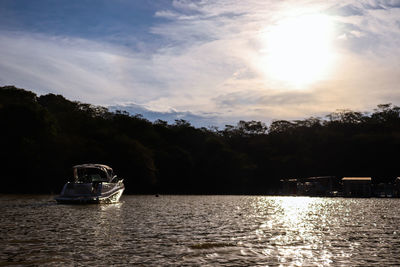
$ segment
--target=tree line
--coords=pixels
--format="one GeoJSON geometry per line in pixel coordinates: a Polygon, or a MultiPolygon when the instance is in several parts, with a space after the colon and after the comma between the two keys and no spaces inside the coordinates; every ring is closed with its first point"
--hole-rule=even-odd
{"type": "Polygon", "coordinates": [[[359,112],[348,110],[339,110],[321,118],[313,117],[295,121],[277,120],[268,125],[258,121],[240,121],[235,125],[226,125],[224,129],[194,127],[186,120],[176,120],[173,125],[161,120],[151,122],[139,115],[133,116],[123,111],[110,112],[107,108],[69,100],[60,95],[50,94],[39,96],[32,92],[12,86],[0,87],[0,155],[2,184],[0,193],[59,193],[64,183],[72,177],[71,166],[84,163],[102,163],[111,166],[119,177],[125,178],[126,193],[214,194],[275,194],[279,192],[280,180],[286,178],[301,178],[315,176],[373,176],[375,181],[388,181],[400,175],[400,167],[397,157],[400,146],[400,107],[390,104],[381,104],[371,112],[359,112]]]}

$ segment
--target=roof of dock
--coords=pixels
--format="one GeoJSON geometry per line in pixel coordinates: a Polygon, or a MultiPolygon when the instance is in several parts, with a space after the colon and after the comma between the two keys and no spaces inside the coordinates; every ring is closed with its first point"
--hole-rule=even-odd
{"type": "Polygon", "coordinates": [[[342,181],[371,181],[371,177],[344,177],[343,176],[342,181]]]}

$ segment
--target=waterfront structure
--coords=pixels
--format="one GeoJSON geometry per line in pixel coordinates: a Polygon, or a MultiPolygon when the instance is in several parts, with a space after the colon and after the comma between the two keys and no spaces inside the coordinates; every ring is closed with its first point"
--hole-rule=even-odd
{"type": "Polygon", "coordinates": [[[291,179],[285,179],[281,180],[282,188],[282,194],[285,195],[311,196],[338,196],[340,189],[339,179],[334,176],[317,176],[319,177],[314,177],[291,179]]]}
{"type": "Polygon", "coordinates": [[[382,183],[384,182],[377,184],[373,185],[373,195],[376,197],[392,197],[394,196],[395,188],[393,184],[391,183],[382,183]]]}
{"type": "Polygon", "coordinates": [[[280,180],[282,185],[282,194],[285,195],[296,195],[298,194],[297,187],[298,187],[297,184],[298,183],[297,179],[282,179],[284,180],[280,180]]]}
{"type": "Polygon", "coordinates": [[[371,197],[371,177],[343,177],[342,180],[344,192],[345,197],[371,197]]]}
{"type": "Polygon", "coordinates": [[[297,183],[297,190],[299,195],[318,196],[332,196],[334,191],[335,192],[339,191],[339,187],[338,184],[337,179],[335,176],[319,176],[315,177],[311,177],[302,179],[297,183]]]}
{"type": "Polygon", "coordinates": [[[393,191],[393,196],[398,197],[400,197],[400,177],[397,177],[394,182],[393,191]]]}

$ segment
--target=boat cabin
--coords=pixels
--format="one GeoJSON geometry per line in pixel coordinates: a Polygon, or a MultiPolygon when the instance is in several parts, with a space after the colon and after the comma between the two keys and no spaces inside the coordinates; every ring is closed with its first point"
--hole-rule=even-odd
{"type": "Polygon", "coordinates": [[[113,170],[109,166],[100,164],[81,164],[83,165],[79,165],[73,166],[73,168],[74,182],[79,183],[85,183],[108,182],[110,183],[115,177],[113,174],[113,170]]]}

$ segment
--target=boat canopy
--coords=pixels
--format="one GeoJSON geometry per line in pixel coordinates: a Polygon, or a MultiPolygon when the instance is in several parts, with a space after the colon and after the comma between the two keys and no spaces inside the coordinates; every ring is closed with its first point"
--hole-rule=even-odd
{"type": "Polygon", "coordinates": [[[109,166],[101,164],[80,164],[82,165],[77,165],[73,166],[74,181],[79,182],[88,183],[93,182],[111,182],[111,181],[113,177],[113,170],[109,166]]]}
{"type": "Polygon", "coordinates": [[[102,164],[83,164],[79,165],[76,165],[72,167],[75,168],[103,168],[108,170],[112,170],[112,168],[106,165],[102,164]]]}

